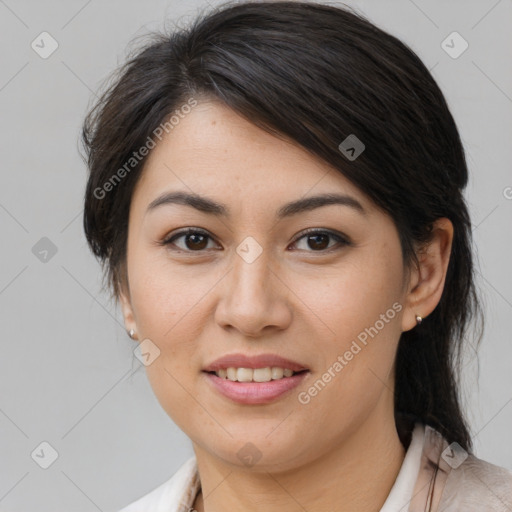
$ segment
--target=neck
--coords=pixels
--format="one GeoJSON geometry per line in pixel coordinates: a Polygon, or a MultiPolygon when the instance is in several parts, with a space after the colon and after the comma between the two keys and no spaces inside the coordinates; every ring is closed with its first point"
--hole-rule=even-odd
{"type": "Polygon", "coordinates": [[[234,467],[194,444],[202,491],[194,503],[194,509],[198,512],[218,512],[230,509],[252,512],[264,508],[266,512],[281,512],[285,510],[308,510],[345,512],[359,510],[378,512],[384,503],[396,479],[405,455],[405,449],[401,443],[392,417],[385,422],[381,416],[374,420],[370,418],[330,451],[305,465],[286,471],[258,472],[242,467],[234,467]]]}

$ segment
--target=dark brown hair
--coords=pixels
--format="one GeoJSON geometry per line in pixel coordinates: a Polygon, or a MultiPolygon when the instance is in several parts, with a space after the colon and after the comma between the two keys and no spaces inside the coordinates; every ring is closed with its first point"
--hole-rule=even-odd
{"type": "Polygon", "coordinates": [[[89,174],[85,195],[84,228],[89,246],[105,267],[114,299],[127,281],[125,265],[129,209],[132,193],[144,167],[144,157],[127,169],[126,162],[155,135],[155,130],[192,98],[210,98],[222,102],[254,124],[279,137],[287,137],[337,169],[392,217],[399,233],[406,268],[417,262],[415,249],[429,240],[433,221],[446,216],[455,226],[452,250],[442,297],[434,311],[417,327],[402,334],[396,357],[395,413],[409,414],[440,431],[450,442],[455,441],[470,452],[471,438],[460,404],[457,374],[471,319],[482,313],[475,287],[470,218],[463,194],[468,178],[464,152],[457,128],[442,93],[424,64],[408,46],[351,10],[313,3],[291,1],[285,2],[252,2],[223,6],[197,17],[189,27],[157,34],[122,66],[84,122],[82,138],[86,151],[89,174]],[[365,144],[365,151],[352,162],[337,146],[352,133],[365,144]],[[123,178],[112,184],[115,173],[123,178]]]}

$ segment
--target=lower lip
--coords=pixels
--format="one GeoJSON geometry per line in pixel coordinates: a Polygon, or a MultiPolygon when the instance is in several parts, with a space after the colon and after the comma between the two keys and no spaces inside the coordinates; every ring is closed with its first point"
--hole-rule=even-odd
{"type": "Polygon", "coordinates": [[[260,383],[252,382],[239,382],[221,378],[212,373],[203,372],[209,382],[222,394],[235,402],[242,404],[266,404],[275,400],[296,387],[300,384],[310,371],[305,371],[292,376],[260,383]]]}

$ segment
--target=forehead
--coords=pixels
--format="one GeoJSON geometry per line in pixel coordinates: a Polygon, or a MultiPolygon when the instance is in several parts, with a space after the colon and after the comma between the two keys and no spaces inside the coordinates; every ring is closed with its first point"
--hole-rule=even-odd
{"type": "Polygon", "coordinates": [[[283,203],[299,197],[321,193],[340,193],[353,195],[367,210],[371,210],[373,206],[369,198],[337,170],[291,141],[279,138],[259,128],[222,104],[210,102],[200,102],[171,129],[148,155],[141,178],[134,193],[134,202],[147,205],[163,192],[171,190],[179,190],[211,197],[224,198],[228,195],[232,200],[258,202],[262,204],[283,203]]]}

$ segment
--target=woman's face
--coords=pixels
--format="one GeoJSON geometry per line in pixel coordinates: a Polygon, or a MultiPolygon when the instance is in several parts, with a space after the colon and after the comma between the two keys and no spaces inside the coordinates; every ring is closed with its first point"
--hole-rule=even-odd
{"type": "MultiPolygon", "coordinates": [[[[150,354],[146,371],[152,387],[162,407],[199,449],[228,462],[242,466],[245,454],[254,457],[260,467],[291,468],[317,458],[345,440],[368,422],[378,424],[393,418],[393,363],[400,334],[414,325],[405,306],[407,293],[399,237],[392,220],[342,175],[302,149],[262,131],[222,105],[201,102],[152,149],[131,203],[127,252],[127,269],[130,295],[121,297],[126,323],[135,327],[138,339],[150,354]],[[275,355],[295,362],[308,370],[284,383],[277,378],[268,383],[231,382],[227,396],[217,388],[221,378],[203,371],[216,359],[234,354],[275,355]],[[149,207],[161,195],[174,193],[193,194],[222,205],[224,213],[170,201],[149,207]],[[313,202],[303,209],[283,206],[326,194],[345,196],[344,204],[313,202]],[[171,243],[162,243],[187,228],[200,232],[175,237],[171,243]],[[320,233],[306,235],[304,231],[315,228],[320,233]]],[[[236,376],[251,379],[251,374],[241,370],[236,376]]],[[[256,378],[269,378],[263,369],[256,378]]],[[[255,368],[269,365],[267,360],[255,368]]]]}

